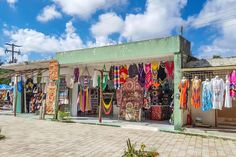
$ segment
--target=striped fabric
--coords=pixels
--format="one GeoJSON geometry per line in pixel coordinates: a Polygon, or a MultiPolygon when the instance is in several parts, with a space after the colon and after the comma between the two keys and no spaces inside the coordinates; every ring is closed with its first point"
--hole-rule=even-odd
{"type": "Polygon", "coordinates": [[[120,78],[120,66],[115,66],[114,69],[114,85],[115,89],[119,89],[121,87],[120,78]]]}

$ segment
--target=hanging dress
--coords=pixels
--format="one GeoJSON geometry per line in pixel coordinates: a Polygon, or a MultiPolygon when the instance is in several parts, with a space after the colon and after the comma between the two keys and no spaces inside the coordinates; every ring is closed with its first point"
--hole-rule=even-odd
{"type": "Polygon", "coordinates": [[[203,81],[202,84],[202,111],[205,112],[211,109],[212,109],[212,86],[210,81],[203,81]]]}
{"type": "Polygon", "coordinates": [[[139,63],[138,66],[139,67],[138,70],[138,81],[141,87],[144,87],[145,85],[145,79],[146,75],[143,67],[143,63],[139,63]]]}
{"type": "Polygon", "coordinates": [[[229,74],[230,88],[230,95],[231,97],[235,97],[236,95],[236,71],[235,70],[229,74]]]}
{"type": "Polygon", "coordinates": [[[174,61],[166,61],[165,64],[165,69],[166,67],[165,71],[166,69],[167,78],[170,79],[174,79],[174,61]]]}
{"type": "Polygon", "coordinates": [[[163,83],[166,78],[165,65],[165,63],[164,62],[160,62],[159,68],[158,71],[158,77],[161,84],[163,83]]]}
{"type": "Polygon", "coordinates": [[[115,66],[111,66],[109,72],[109,78],[110,80],[114,80],[114,70],[115,66]]]}
{"type": "Polygon", "coordinates": [[[151,63],[147,64],[145,64],[145,74],[146,72],[145,81],[145,88],[148,89],[151,87],[153,82],[152,77],[151,67],[151,63]]]}
{"type": "Polygon", "coordinates": [[[129,77],[132,78],[134,78],[137,74],[138,76],[138,68],[136,64],[131,64],[129,67],[128,71],[129,73],[129,77]]]}
{"type": "Polygon", "coordinates": [[[121,86],[120,81],[120,66],[115,66],[114,69],[114,85],[115,89],[120,89],[121,86]]]}
{"type": "Polygon", "coordinates": [[[121,65],[120,72],[120,83],[123,84],[125,83],[128,76],[128,72],[127,65],[123,65],[122,67],[121,65]]]}
{"type": "Polygon", "coordinates": [[[192,80],[191,95],[191,105],[193,105],[196,109],[200,107],[201,106],[200,102],[201,90],[201,80],[199,79],[194,79],[192,80]]]}
{"type": "Polygon", "coordinates": [[[158,87],[160,85],[158,79],[158,69],[159,65],[158,62],[153,62],[152,65],[152,74],[153,86],[158,87]]]}
{"type": "Polygon", "coordinates": [[[181,82],[179,84],[178,88],[180,92],[180,108],[183,109],[187,109],[187,105],[188,93],[189,86],[189,82],[186,78],[186,80],[181,80],[181,82]]]}
{"type": "Polygon", "coordinates": [[[77,83],[79,79],[79,68],[75,68],[74,71],[74,79],[75,83],[77,83]]]}
{"type": "Polygon", "coordinates": [[[232,97],[230,95],[230,83],[229,78],[230,77],[226,76],[225,89],[225,100],[224,107],[229,108],[233,107],[232,106],[232,97]]]}
{"type": "Polygon", "coordinates": [[[223,79],[219,78],[214,78],[211,80],[212,86],[213,95],[212,93],[213,98],[212,99],[213,109],[218,109],[222,110],[223,104],[224,88],[224,83],[223,79]]]}

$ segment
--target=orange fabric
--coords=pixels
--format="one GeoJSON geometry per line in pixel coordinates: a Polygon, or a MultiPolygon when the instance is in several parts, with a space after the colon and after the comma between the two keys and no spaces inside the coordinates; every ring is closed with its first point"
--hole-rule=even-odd
{"type": "Polygon", "coordinates": [[[194,79],[192,80],[191,95],[191,106],[192,104],[195,108],[199,108],[201,106],[200,102],[201,90],[200,91],[201,87],[201,80],[199,79],[194,79]]]}
{"type": "Polygon", "coordinates": [[[189,81],[186,79],[183,83],[182,80],[179,84],[178,89],[179,87],[180,95],[180,108],[183,109],[187,109],[187,98],[188,94],[187,96],[187,91],[189,88],[189,81]]]}

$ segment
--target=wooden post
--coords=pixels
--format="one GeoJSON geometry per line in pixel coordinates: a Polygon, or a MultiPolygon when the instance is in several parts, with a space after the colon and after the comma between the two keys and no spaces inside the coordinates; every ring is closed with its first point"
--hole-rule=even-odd
{"type": "Polygon", "coordinates": [[[99,70],[101,74],[100,83],[100,99],[99,112],[99,123],[102,123],[102,107],[103,103],[102,105],[103,93],[103,87],[102,89],[103,81],[103,73],[104,71],[103,70],[99,70]]]}
{"type": "Polygon", "coordinates": [[[18,91],[17,87],[18,81],[18,77],[16,74],[14,84],[14,92],[13,105],[13,109],[14,115],[16,118],[16,114],[17,100],[17,89],[18,91]]]}

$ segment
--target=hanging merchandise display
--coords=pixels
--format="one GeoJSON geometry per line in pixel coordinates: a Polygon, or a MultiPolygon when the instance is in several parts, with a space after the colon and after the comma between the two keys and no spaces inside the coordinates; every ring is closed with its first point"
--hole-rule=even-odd
{"type": "Polygon", "coordinates": [[[199,108],[200,108],[201,104],[200,104],[201,88],[201,81],[196,75],[195,78],[190,81],[192,81],[191,94],[191,105],[193,105],[196,109],[199,108]]]}
{"type": "Polygon", "coordinates": [[[152,77],[151,67],[151,63],[147,63],[149,64],[145,64],[145,74],[146,72],[145,81],[145,88],[148,89],[150,88],[153,82],[152,77]]]}
{"type": "Polygon", "coordinates": [[[113,96],[112,98],[111,96],[111,99],[109,103],[107,105],[104,100],[103,98],[102,102],[103,110],[106,115],[109,115],[111,113],[112,109],[113,96]]]}
{"type": "Polygon", "coordinates": [[[109,78],[110,80],[114,80],[114,74],[115,66],[111,66],[109,72],[109,78]]]}
{"type": "Polygon", "coordinates": [[[230,95],[231,97],[235,97],[236,95],[236,71],[234,70],[229,74],[230,88],[230,95]]]}
{"type": "Polygon", "coordinates": [[[79,75],[80,73],[79,68],[75,68],[74,71],[74,81],[76,84],[79,80],[79,75]]]}
{"type": "Polygon", "coordinates": [[[50,61],[49,64],[49,79],[53,81],[59,80],[58,79],[59,65],[59,64],[55,59],[54,61],[50,61]]]}
{"type": "Polygon", "coordinates": [[[160,83],[159,86],[156,86],[152,85],[149,91],[150,92],[151,100],[151,104],[154,105],[161,105],[162,101],[161,102],[162,98],[162,91],[160,83]]]}
{"type": "Polygon", "coordinates": [[[230,76],[226,75],[225,90],[225,100],[224,107],[229,108],[233,107],[232,106],[232,97],[230,95],[230,82],[229,77],[230,76]]]}
{"type": "Polygon", "coordinates": [[[138,75],[138,68],[136,64],[134,63],[130,65],[128,71],[129,73],[129,77],[132,78],[133,78],[138,75]]]}
{"type": "Polygon", "coordinates": [[[169,79],[174,79],[174,61],[166,61],[165,64],[165,68],[168,80],[169,79]]]}
{"type": "Polygon", "coordinates": [[[222,79],[217,76],[211,80],[212,82],[213,97],[212,99],[213,109],[218,109],[222,110],[223,105],[224,87],[224,83],[223,79],[222,79]]]}
{"type": "Polygon", "coordinates": [[[127,65],[122,65],[120,68],[120,83],[123,84],[125,83],[128,76],[128,72],[127,65]]]}
{"type": "Polygon", "coordinates": [[[94,88],[98,87],[98,73],[95,69],[93,76],[92,81],[93,79],[93,86],[94,88]]]}
{"type": "Polygon", "coordinates": [[[80,83],[82,88],[85,89],[90,86],[90,83],[91,77],[87,67],[85,67],[85,69],[83,73],[80,77],[80,83]]]}
{"type": "Polygon", "coordinates": [[[143,88],[139,85],[137,76],[133,78],[128,78],[126,81],[126,82],[122,88],[122,102],[120,108],[120,116],[126,119],[127,120],[134,120],[138,121],[140,120],[139,116],[140,114],[140,110],[143,106],[143,88]]]}
{"type": "Polygon", "coordinates": [[[159,80],[161,84],[162,84],[162,83],[166,78],[165,65],[165,63],[161,61],[159,65],[158,74],[159,80]]]}
{"type": "Polygon", "coordinates": [[[121,87],[120,78],[120,66],[115,66],[114,69],[114,85],[115,89],[119,89],[121,87]]]}
{"type": "Polygon", "coordinates": [[[202,111],[205,112],[211,109],[212,109],[213,105],[212,107],[212,88],[211,83],[208,78],[207,80],[206,78],[206,80],[202,82],[202,111]]]}
{"type": "Polygon", "coordinates": [[[121,106],[122,100],[122,89],[118,89],[117,91],[116,89],[116,96],[117,106],[121,106]]]}
{"type": "Polygon", "coordinates": [[[159,82],[158,77],[158,73],[159,63],[157,62],[153,62],[151,66],[152,66],[152,74],[153,86],[158,87],[160,85],[159,82]]]}
{"type": "MultiPolygon", "coordinates": [[[[107,85],[107,83],[109,79],[108,77],[109,77],[106,73],[103,77],[103,81],[102,86],[103,91],[106,89],[107,85]]],[[[100,87],[100,84],[101,80],[100,82],[101,76],[98,76],[97,83],[98,81],[98,87],[100,87]]],[[[103,70],[106,71],[106,67],[104,64],[103,70]]]]}
{"type": "Polygon", "coordinates": [[[145,85],[145,79],[146,75],[144,69],[143,63],[139,63],[138,66],[138,81],[141,87],[144,87],[145,85]]]}
{"type": "Polygon", "coordinates": [[[54,106],[56,102],[56,97],[57,87],[55,83],[53,82],[52,82],[47,86],[47,90],[46,103],[46,113],[49,114],[53,114],[54,112],[54,106]]]}
{"type": "Polygon", "coordinates": [[[187,109],[188,94],[188,90],[190,85],[189,86],[189,82],[184,76],[179,84],[178,88],[180,92],[180,108],[183,109],[187,109]]]}
{"type": "Polygon", "coordinates": [[[99,92],[98,88],[90,88],[90,102],[92,109],[93,114],[96,114],[98,109],[99,101],[99,92]]]}

